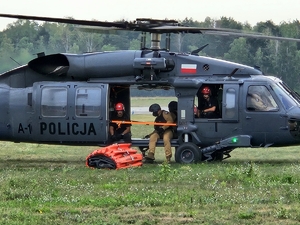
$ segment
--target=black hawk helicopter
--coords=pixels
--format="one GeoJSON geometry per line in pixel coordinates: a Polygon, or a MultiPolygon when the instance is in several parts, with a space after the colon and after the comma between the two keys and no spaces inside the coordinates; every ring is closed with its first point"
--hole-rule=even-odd
{"type": "MultiPolygon", "coordinates": [[[[188,33],[227,34],[241,36],[254,36],[225,29],[190,27],[183,26],[174,20],[137,19],[133,22],[104,22],[5,14],[0,14],[0,17],[35,20],[73,24],[97,28],[107,28],[136,31],[151,33],[151,48],[145,48],[145,39],[143,39],[140,50],[128,50],[108,52],[97,52],[82,54],[70,54],[64,53],[42,56],[32,60],[28,64],[4,73],[0,75],[0,94],[1,98],[0,117],[0,139],[4,141],[82,145],[94,145],[105,146],[108,142],[108,128],[110,120],[110,106],[118,102],[123,102],[126,108],[130,108],[130,87],[137,86],[148,88],[173,87],[178,103],[177,128],[177,138],[172,140],[172,145],[175,149],[175,162],[190,163],[206,160],[221,160],[229,157],[232,150],[239,147],[259,147],[300,145],[300,96],[292,90],[281,80],[272,76],[266,76],[257,68],[213,58],[198,56],[199,49],[190,54],[169,52],[169,42],[164,50],[160,48],[161,35],[166,33],[168,41],[171,33],[188,33]],[[212,96],[218,100],[218,116],[214,118],[207,118],[195,115],[194,106],[203,87],[209,87],[212,96]]],[[[132,139],[132,146],[138,146],[144,153],[147,149],[148,139],[132,139]]],[[[296,39],[255,35],[256,38],[300,41],[296,39]]]]}

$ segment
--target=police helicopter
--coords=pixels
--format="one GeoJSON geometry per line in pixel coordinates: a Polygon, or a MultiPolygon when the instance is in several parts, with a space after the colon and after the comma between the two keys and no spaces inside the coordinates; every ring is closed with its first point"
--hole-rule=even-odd
{"type": "MultiPolygon", "coordinates": [[[[108,52],[97,52],[81,54],[71,54],[63,53],[48,55],[41,55],[22,66],[2,74],[0,78],[0,139],[4,141],[79,145],[95,145],[104,146],[108,144],[108,130],[111,106],[118,102],[122,102],[126,108],[130,108],[130,87],[135,86],[147,88],[173,88],[177,102],[177,135],[171,142],[175,150],[175,161],[181,163],[191,163],[207,160],[222,160],[230,156],[231,151],[239,147],[259,147],[300,145],[300,96],[292,90],[280,79],[272,76],[267,76],[258,68],[198,55],[197,50],[189,54],[169,51],[169,41],[165,49],[160,48],[161,35],[165,33],[168,41],[171,33],[228,33],[239,36],[245,36],[245,34],[222,29],[191,27],[182,26],[175,20],[138,19],[133,22],[106,22],[4,14],[0,14],[1,17],[36,20],[73,24],[90,27],[137,31],[151,34],[151,48],[145,48],[145,40],[142,41],[140,50],[127,50],[108,52]],[[210,118],[203,117],[194,112],[194,106],[199,104],[204,88],[211,97],[217,98],[218,108],[217,116],[210,118]]],[[[140,148],[143,153],[147,150],[148,139],[134,138],[131,145],[140,148]]],[[[276,38],[277,39],[299,41],[298,39],[276,38]]],[[[157,144],[163,146],[162,141],[157,144]]],[[[264,35],[257,38],[266,38],[264,35]]]]}

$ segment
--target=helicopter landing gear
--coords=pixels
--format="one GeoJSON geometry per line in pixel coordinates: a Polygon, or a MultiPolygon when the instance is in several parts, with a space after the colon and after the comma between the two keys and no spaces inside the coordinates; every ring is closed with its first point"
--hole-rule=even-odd
{"type": "Polygon", "coordinates": [[[144,147],[140,146],[138,147],[141,152],[143,156],[143,159],[146,155],[146,153],[149,149],[149,147],[144,147]]]}
{"type": "Polygon", "coordinates": [[[223,151],[215,151],[215,152],[202,155],[204,156],[203,161],[209,162],[218,161],[222,161],[224,157],[224,155],[223,151]]]}
{"type": "Polygon", "coordinates": [[[175,155],[175,161],[179,163],[183,163],[185,164],[192,163],[196,163],[202,160],[202,156],[199,150],[199,147],[193,143],[189,142],[185,142],[176,148],[175,155]]]}
{"type": "Polygon", "coordinates": [[[215,161],[222,161],[224,157],[223,151],[217,151],[215,152],[214,153],[214,158],[213,156],[214,160],[215,161]]]}
{"type": "Polygon", "coordinates": [[[230,152],[235,148],[229,148],[225,150],[224,149],[221,151],[217,151],[203,155],[207,158],[202,160],[209,162],[216,161],[222,161],[226,159],[231,157],[230,152]]]}

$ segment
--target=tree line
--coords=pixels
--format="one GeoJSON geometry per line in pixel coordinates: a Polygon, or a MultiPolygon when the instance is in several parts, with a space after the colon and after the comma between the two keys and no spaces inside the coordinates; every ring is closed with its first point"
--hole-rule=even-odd
{"type": "MultiPolygon", "coordinates": [[[[36,57],[37,53],[44,52],[48,54],[63,52],[68,53],[80,53],[100,51],[108,51],[134,49],[140,49],[140,33],[131,31],[106,31],[105,33],[85,32],[80,31],[75,25],[44,22],[45,23],[39,23],[35,21],[19,20],[8,25],[6,29],[0,32],[0,74],[19,65],[25,64],[32,59],[36,57]]],[[[171,42],[170,51],[189,53],[207,44],[209,45],[199,52],[200,55],[223,59],[252,66],[258,66],[266,74],[273,75],[282,79],[290,86],[294,89],[299,91],[300,75],[300,43],[298,42],[228,36],[217,35],[181,34],[171,34],[171,42]]],[[[235,29],[245,32],[257,32],[269,35],[296,38],[300,38],[300,24],[298,20],[290,22],[283,22],[277,26],[272,21],[260,22],[253,27],[247,23],[241,23],[231,18],[223,17],[217,20],[208,17],[201,22],[188,18],[178,22],[184,25],[201,27],[206,28],[224,28],[235,29]]],[[[150,46],[150,36],[147,36],[147,46],[150,46]]],[[[164,39],[164,35],[162,35],[162,44],[164,39]]]]}

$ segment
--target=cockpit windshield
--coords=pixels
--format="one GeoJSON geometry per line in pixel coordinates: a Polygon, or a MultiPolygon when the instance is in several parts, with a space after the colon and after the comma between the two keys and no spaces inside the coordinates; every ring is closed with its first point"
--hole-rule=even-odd
{"type": "Polygon", "coordinates": [[[290,88],[289,87],[288,85],[282,82],[277,82],[279,83],[273,84],[271,85],[273,90],[280,100],[287,111],[288,110],[292,108],[292,107],[300,105],[300,96],[290,88]]]}

